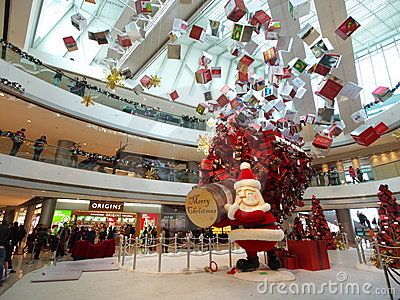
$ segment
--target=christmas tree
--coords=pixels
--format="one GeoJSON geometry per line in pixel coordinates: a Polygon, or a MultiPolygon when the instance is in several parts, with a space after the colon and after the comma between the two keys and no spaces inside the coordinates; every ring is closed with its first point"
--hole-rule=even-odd
{"type": "Polygon", "coordinates": [[[321,207],[319,199],[317,199],[315,195],[312,198],[312,216],[311,220],[312,234],[315,240],[325,240],[327,247],[331,250],[335,249],[335,245],[332,234],[330,230],[323,211],[322,207],[321,207]]]}
{"type": "Polygon", "coordinates": [[[262,185],[261,191],[265,200],[271,205],[271,210],[276,219],[284,218],[292,213],[298,207],[304,206],[302,196],[310,181],[313,171],[311,164],[311,158],[292,140],[286,137],[278,130],[269,130],[261,131],[259,127],[246,121],[242,121],[237,115],[233,115],[229,121],[223,120],[216,128],[215,135],[212,140],[207,158],[202,161],[200,166],[201,172],[200,185],[223,180],[230,177],[237,178],[240,171],[239,167],[242,162],[249,162],[255,175],[262,185]]]}
{"type": "Polygon", "coordinates": [[[303,225],[299,217],[295,217],[295,218],[292,225],[292,231],[290,237],[292,239],[297,240],[301,240],[304,238],[305,234],[304,230],[303,225]]]}
{"type": "Polygon", "coordinates": [[[397,250],[399,249],[385,248],[385,246],[392,247],[400,247],[400,227],[399,223],[400,217],[400,206],[397,202],[393,194],[389,189],[388,185],[380,185],[378,195],[379,203],[378,201],[379,209],[378,207],[379,222],[378,220],[379,228],[379,232],[377,238],[381,248],[381,252],[385,261],[388,261],[386,256],[390,256],[390,266],[398,268],[400,267],[400,259],[393,259],[393,257],[400,257],[400,251],[397,250]]]}

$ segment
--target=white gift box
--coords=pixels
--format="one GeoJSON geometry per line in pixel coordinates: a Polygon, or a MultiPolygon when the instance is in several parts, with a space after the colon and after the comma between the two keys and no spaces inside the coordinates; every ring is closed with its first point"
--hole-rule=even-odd
{"type": "Polygon", "coordinates": [[[360,123],[364,122],[367,118],[367,115],[364,109],[361,109],[361,110],[354,112],[351,116],[352,120],[356,123],[360,123]]]}
{"type": "Polygon", "coordinates": [[[299,37],[309,46],[311,45],[320,38],[320,34],[313,26],[308,23],[301,29],[301,30],[298,34],[299,37]]]}
{"type": "Polygon", "coordinates": [[[188,28],[188,22],[187,22],[183,20],[178,18],[174,18],[172,30],[178,32],[183,33],[181,34],[186,33],[186,32],[188,28]]]}
{"type": "Polygon", "coordinates": [[[78,13],[75,14],[71,16],[71,21],[72,25],[80,31],[84,29],[87,25],[87,20],[83,15],[78,12],[78,13]]]}
{"type": "Polygon", "coordinates": [[[363,88],[354,83],[350,82],[348,82],[339,93],[340,95],[353,100],[357,98],[361,92],[363,88]]]}
{"type": "Polygon", "coordinates": [[[132,22],[128,24],[125,27],[126,34],[128,35],[132,42],[139,40],[143,38],[140,28],[137,24],[136,22],[132,22]]]}
{"type": "Polygon", "coordinates": [[[289,0],[289,12],[293,18],[294,19],[296,20],[304,16],[307,16],[310,12],[310,1],[308,0],[289,0]]]}

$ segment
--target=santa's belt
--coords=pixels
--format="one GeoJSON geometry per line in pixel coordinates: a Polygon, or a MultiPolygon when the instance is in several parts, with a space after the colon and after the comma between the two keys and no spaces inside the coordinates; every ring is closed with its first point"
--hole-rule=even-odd
{"type": "Polygon", "coordinates": [[[243,226],[244,229],[262,229],[268,227],[277,226],[276,222],[272,222],[274,223],[262,224],[252,225],[247,226],[243,226]]]}

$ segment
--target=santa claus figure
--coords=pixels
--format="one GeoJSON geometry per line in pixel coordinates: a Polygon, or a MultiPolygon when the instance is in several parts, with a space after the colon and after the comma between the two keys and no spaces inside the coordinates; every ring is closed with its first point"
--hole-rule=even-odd
{"type": "Polygon", "coordinates": [[[276,254],[275,247],[277,241],[281,241],[284,237],[284,233],[278,226],[274,217],[270,211],[270,205],[265,202],[260,192],[261,185],[252,172],[250,164],[245,162],[241,164],[241,172],[237,181],[234,185],[236,193],[235,203],[231,204],[226,204],[227,216],[231,225],[242,225],[241,229],[233,230],[229,235],[231,241],[235,242],[246,251],[247,259],[239,259],[235,267],[242,271],[255,271],[260,265],[257,252],[267,251],[268,255],[268,264],[269,268],[275,270],[281,268],[281,263],[276,254]]]}

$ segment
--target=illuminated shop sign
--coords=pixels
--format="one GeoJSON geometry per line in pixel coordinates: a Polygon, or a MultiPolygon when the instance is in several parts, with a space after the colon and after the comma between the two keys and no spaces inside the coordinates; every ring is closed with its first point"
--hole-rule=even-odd
{"type": "Polygon", "coordinates": [[[122,202],[116,202],[112,201],[112,202],[99,201],[95,201],[91,200],[89,206],[89,210],[94,211],[111,211],[122,212],[124,209],[124,203],[122,202]]]}

